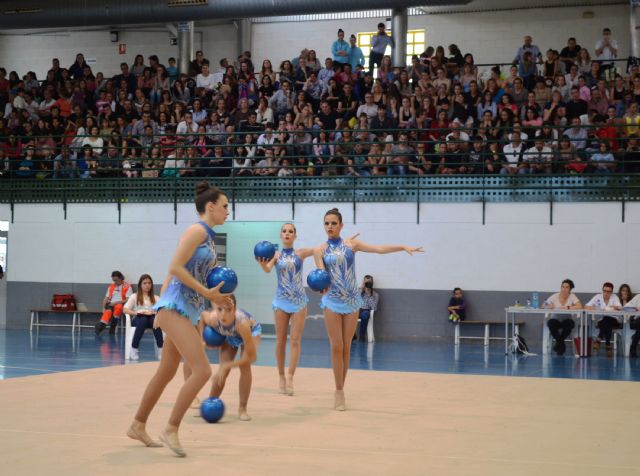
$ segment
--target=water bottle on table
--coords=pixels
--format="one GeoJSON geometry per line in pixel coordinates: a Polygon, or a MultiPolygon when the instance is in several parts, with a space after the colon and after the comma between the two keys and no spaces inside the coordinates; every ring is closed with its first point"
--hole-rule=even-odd
{"type": "Polygon", "coordinates": [[[537,292],[533,292],[532,297],[532,306],[534,309],[538,309],[540,307],[539,298],[539,293],[537,292]]]}

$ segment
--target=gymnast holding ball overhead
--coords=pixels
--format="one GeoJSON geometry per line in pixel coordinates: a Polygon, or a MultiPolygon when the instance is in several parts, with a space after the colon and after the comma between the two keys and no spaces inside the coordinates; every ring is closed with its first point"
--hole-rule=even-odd
{"type": "Polygon", "coordinates": [[[321,300],[325,324],[330,343],[332,365],[335,383],[334,408],[340,412],[346,409],[344,386],[349,365],[351,342],[355,332],[359,310],[362,304],[362,299],[355,275],[355,252],[386,254],[404,251],[411,255],[416,252],[423,252],[423,248],[400,245],[370,245],[354,238],[343,240],[340,235],[344,225],[341,214],[336,207],[326,212],[324,219],[324,227],[328,240],[314,250],[314,257],[317,267],[326,270],[330,277],[330,285],[323,293],[321,300]]]}
{"type": "Polygon", "coordinates": [[[199,334],[195,326],[207,300],[212,301],[215,305],[231,308],[235,305],[229,296],[220,292],[223,282],[212,288],[207,287],[207,278],[217,264],[217,257],[213,227],[224,224],[229,214],[227,198],[223,192],[204,181],[196,186],[195,206],[201,220],[190,226],[182,235],[170,264],[169,274],[159,300],[153,308],[156,312],[155,325],[163,330],[166,335],[161,359],[155,374],[148,383],[134,419],[127,432],[130,438],[138,440],[148,447],[163,446],[148,435],[146,425],[149,416],[167,385],[173,379],[182,358],[191,370],[180,391],[166,426],[160,435],[160,440],[178,456],[187,456],[178,439],[178,429],[187,410],[200,390],[211,377],[211,369],[199,334]]]}

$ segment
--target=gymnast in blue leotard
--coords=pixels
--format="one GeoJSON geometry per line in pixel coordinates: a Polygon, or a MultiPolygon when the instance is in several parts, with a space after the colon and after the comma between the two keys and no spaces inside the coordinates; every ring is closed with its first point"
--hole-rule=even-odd
{"type": "Polygon", "coordinates": [[[295,226],[291,223],[285,223],[281,229],[280,236],[282,244],[282,251],[278,251],[271,260],[255,258],[267,274],[275,267],[278,281],[275,296],[272,303],[276,334],[276,342],[275,351],[279,377],[279,387],[281,394],[294,395],[293,377],[299,361],[301,345],[301,338],[307,313],[307,303],[308,299],[305,292],[302,276],[303,261],[314,254],[314,248],[296,249],[292,247],[297,236],[295,226]],[[288,374],[285,379],[285,363],[287,334],[290,326],[290,356],[288,374]]]}
{"type": "Polygon", "coordinates": [[[229,295],[220,293],[219,289],[225,283],[220,283],[216,288],[208,289],[206,285],[207,274],[216,266],[216,252],[212,227],[223,224],[228,216],[228,201],[223,192],[205,182],[197,184],[195,204],[201,220],[187,229],[183,234],[171,262],[168,275],[159,299],[154,308],[157,312],[154,325],[161,328],[166,335],[161,359],[155,374],[147,385],[134,420],[127,432],[128,436],[150,447],[163,445],[150,438],[146,431],[146,421],[166,386],[172,380],[182,358],[192,371],[178,395],[167,425],[160,435],[160,440],[178,456],[186,456],[178,437],[178,428],[187,410],[199,391],[206,383],[211,375],[211,369],[199,335],[194,325],[208,300],[218,305],[231,307],[233,302],[229,295]]]}
{"type": "Polygon", "coordinates": [[[210,397],[218,398],[223,390],[231,368],[240,367],[239,392],[239,419],[246,422],[251,419],[247,412],[248,401],[251,389],[252,379],[251,365],[256,359],[261,336],[261,325],[255,320],[251,314],[237,307],[235,296],[231,295],[233,306],[225,306],[215,305],[213,310],[202,312],[199,327],[201,333],[204,329],[205,324],[212,328],[213,332],[224,338],[224,342],[219,348],[219,367],[217,373],[213,376],[210,397]],[[236,355],[239,348],[242,348],[240,360],[235,360],[236,355]]]}
{"type": "Polygon", "coordinates": [[[358,314],[362,301],[355,274],[355,255],[357,251],[382,254],[404,251],[411,255],[415,252],[423,252],[423,248],[397,245],[370,245],[354,238],[343,240],[340,235],[343,225],[342,217],[338,209],[334,208],[324,215],[324,226],[328,241],[314,250],[314,257],[317,267],[325,269],[331,277],[331,284],[322,296],[321,303],[324,313],[325,325],[331,345],[332,363],[335,383],[334,408],[343,412],[346,408],[344,392],[344,385],[349,365],[351,341],[355,332],[358,314]]]}

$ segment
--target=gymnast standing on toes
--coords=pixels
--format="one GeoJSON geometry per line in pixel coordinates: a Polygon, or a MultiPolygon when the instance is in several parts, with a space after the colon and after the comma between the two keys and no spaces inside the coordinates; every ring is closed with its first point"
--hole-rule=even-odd
{"type": "Polygon", "coordinates": [[[217,373],[213,376],[210,397],[218,398],[224,389],[225,383],[230,371],[234,367],[240,367],[239,392],[239,418],[242,422],[251,420],[247,411],[247,407],[252,385],[252,376],[251,365],[256,359],[261,336],[261,326],[247,311],[237,308],[235,296],[230,295],[233,305],[216,305],[212,311],[207,311],[202,313],[199,327],[202,334],[205,324],[212,328],[214,332],[225,339],[219,349],[219,367],[217,373]],[[237,350],[242,347],[240,360],[235,360],[237,350]]]}
{"type": "Polygon", "coordinates": [[[315,249],[314,256],[317,267],[325,269],[329,273],[331,280],[330,286],[321,299],[321,306],[324,312],[324,319],[331,348],[331,355],[335,384],[334,408],[343,412],[346,408],[344,386],[349,365],[351,344],[357,324],[358,313],[363,301],[355,277],[355,253],[359,251],[370,253],[384,254],[405,251],[411,255],[415,252],[423,252],[422,247],[413,247],[397,245],[371,245],[353,238],[344,240],[339,236],[343,227],[342,217],[338,209],[334,207],[324,215],[324,228],[328,238],[327,242],[315,249]]]}
{"type": "Polygon", "coordinates": [[[206,288],[206,277],[216,265],[216,252],[213,227],[224,223],[228,215],[228,201],[223,192],[205,182],[200,182],[196,188],[195,206],[200,218],[199,222],[190,226],[182,235],[170,265],[169,275],[173,277],[154,307],[157,312],[155,320],[156,327],[162,328],[166,335],[161,359],[157,370],[147,386],[134,419],[127,432],[128,436],[150,447],[163,446],[148,435],[145,428],[149,416],[168,383],[173,379],[182,357],[191,369],[191,374],[181,388],[166,426],[160,435],[160,440],[179,456],[187,456],[178,439],[179,426],[187,410],[199,391],[211,377],[211,369],[199,334],[194,325],[205,308],[205,300],[210,300],[217,305],[231,307],[233,302],[229,296],[218,291],[224,282],[211,289],[206,288]]]}
{"type": "Polygon", "coordinates": [[[281,229],[280,236],[282,244],[282,251],[276,253],[271,260],[264,258],[255,258],[266,273],[270,273],[275,265],[278,283],[275,296],[272,303],[274,314],[276,337],[275,353],[278,368],[280,393],[294,395],[293,377],[299,361],[301,345],[301,339],[307,314],[307,304],[308,300],[303,286],[302,273],[303,261],[308,257],[313,256],[313,248],[298,249],[294,251],[293,244],[297,237],[295,226],[291,223],[285,223],[281,229]],[[290,355],[288,375],[285,379],[285,363],[287,335],[290,325],[290,355]]]}

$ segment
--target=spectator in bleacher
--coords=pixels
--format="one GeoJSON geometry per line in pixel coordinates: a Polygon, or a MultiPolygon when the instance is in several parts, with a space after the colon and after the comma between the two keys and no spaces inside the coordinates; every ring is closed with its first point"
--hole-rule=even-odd
{"type": "Polygon", "coordinates": [[[371,47],[368,72],[372,75],[375,67],[376,66],[380,67],[387,48],[389,46],[393,47],[395,43],[392,37],[385,32],[385,24],[381,22],[377,25],[378,30],[377,34],[372,37],[371,42],[371,47]]]}
{"type": "Polygon", "coordinates": [[[525,146],[521,139],[520,133],[514,132],[511,136],[511,142],[504,146],[502,156],[503,154],[503,164],[500,173],[504,175],[517,175],[526,174],[528,171],[528,166],[523,160],[523,155],[525,150],[525,146]]]}
{"type": "Polygon", "coordinates": [[[556,76],[565,74],[565,64],[559,60],[559,55],[554,49],[549,49],[546,54],[547,58],[542,65],[542,76],[548,81],[553,81],[556,76]]]}
{"type": "Polygon", "coordinates": [[[27,145],[24,149],[24,156],[18,159],[15,168],[15,173],[14,175],[18,178],[32,178],[35,174],[36,167],[35,148],[31,145],[27,145]]]}
{"type": "MultiPolygon", "coordinates": [[[[580,301],[572,291],[575,286],[572,280],[566,278],[561,285],[561,289],[559,293],[554,294],[545,300],[544,307],[548,309],[563,310],[577,310],[582,309],[582,305],[580,301]]],[[[559,355],[563,355],[566,350],[565,339],[570,336],[575,324],[571,317],[555,314],[554,317],[547,321],[547,325],[551,334],[555,341],[554,350],[559,355]]]]}
{"type": "Polygon", "coordinates": [[[119,87],[123,81],[126,86],[128,92],[134,91],[137,87],[137,79],[135,75],[130,72],[128,64],[126,62],[122,62],[120,65],[121,74],[115,75],[113,79],[114,84],[119,87]]]}
{"type": "Polygon", "coordinates": [[[515,56],[514,60],[514,64],[521,63],[526,53],[530,53],[533,59],[537,62],[542,62],[542,54],[538,46],[532,43],[532,37],[527,34],[524,38],[524,42],[523,46],[518,49],[515,56]]]}
{"type": "Polygon", "coordinates": [[[618,45],[616,40],[612,38],[611,30],[608,28],[604,28],[602,34],[602,38],[596,43],[595,48],[596,59],[600,62],[602,71],[610,70],[614,65],[613,60],[617,58],[618,52],[618,45]]]}
{"type": "Polygon", "coordinates": [[[590,71],[584,74],[586,86],[590,89],[596,86],[598,81],[601,79],[602,75],[600,63],[596,61],[592,61],[590,71]]]}
{"type": "Polygon", "coordinates": [[[587,131],[582,125],[580,117],[576,117],[574,116],[571,120],[571,128],[567,129],[563,132],[563,135],[569,138],[574,148],[578,151],[580,151],[586,148],[587,131]]]}
{"type": "Polygon", "coordinates": [[[177,80],[179,75],[179,71],[177,67],[177,63],[175,58],[173,57],[169,57],[168,60],[168,65],[166,68],[166,72],[169,79],[171,85],[177,80]]]}
{"type": "Polygon", "coordinates": [[[580,75],[585,75],[591,71],[592,60],[588,50],[582,47],[578,54],[578,56],[575,62],[577,66],[579,76],[580,75]]]}
{"type": "Polygon", "coordinates": [[[581,173],[586,169],[587,163],[578,155],[574,146],[569,138],[565,134],[560,138],[556,154],[556,162],[558,165],[557,169],[566,173],[576,174],[581,173]]]}
{"type": "Polygon", "coordinates": [[[625,126],[624,128],[624,132],[627,137],[632,136],[640,136],[640,114],[638,111],[639,107],[637,102],[632,102],[627,108],[627,112],[623,115],[622,121],[625,126]]]}
{"type": "Polygon", "coordinates": [[[356,41],[357,43],[356,35],[352,34],[349,39],[350,45],[349,50],[349,54],[348,59],[353,71],[356,71],[357,66],[365,66],[365,58],[361,48],[358,47],[356,41]]]}
{"type": "Polygon", "coordinates": [[[581,48],[574,37],[570,37],[567,42],[567,46],[561,50],[559,59],[565,63],[565,68],[567,72],[575,62],[581,48]]]}
{"type": "Polygon", "coordinates": [[[616,164],[614,156],[611,152],[606,141],[600,141],[598,150],[590,155],[589,159],[591,161],[594,173],[610,173],[615,172],[616,164]]]}
{"type": "Polygon", "coordinates": [[[144,59],[143,55],[139,54],[137,54],[134,59],[134,63],[132,64],[130,68],[131,74],[132,74],[137,78],[143,75],[144,70],[147,66],[144,63],[144,59]]]}
{"type": "Polygon", "coordinates": [[[609,102],[606,97],[603,97],[601,91],[595,86],[591,91],[591,99],[587,105],[587,109],[589,113],[595,112],[597,114],[604,116],[609,108],[609,102]]]}
{"type": "Polygon", "coordinates": [[[75,61],[68,69],[69,76],[74,79],[79,79],[83,77],[84,73],[84,68],[88,66],[82,53],[77,53],[75,61]]]}
{"type": "Polygon", "coordinates": [[[534,146],[526,150],[523,155],[523,160],[528,166],[528,173],[535,174],[539,173],[546,174],[551,174],[553,170],[553,163],[554,155],[553,151],[550,147],[546,146],[544,141],[541,137],[537,137],[534,142],[534,146]]]}
{"type": "Polygon", "coordinates": [[[292,91],[292,82],[286,81],[281,82],[280,89],[273,95],[269,101],[269,105],[274,111],[276,118],[284,117],[286,113],[293,110],[294,102],[294,95],[292,91]]]}
{"type": "Polygon", "coordinates": [[[343,66],[349,62],[349,52],[350,48],[348,43],[344,39],[344,31],[341,29],[339,29],[337,35],[338,39],[334,41],[331,47],[331,51],[333,56],[334,70],[338,67],[343,66]]]}

